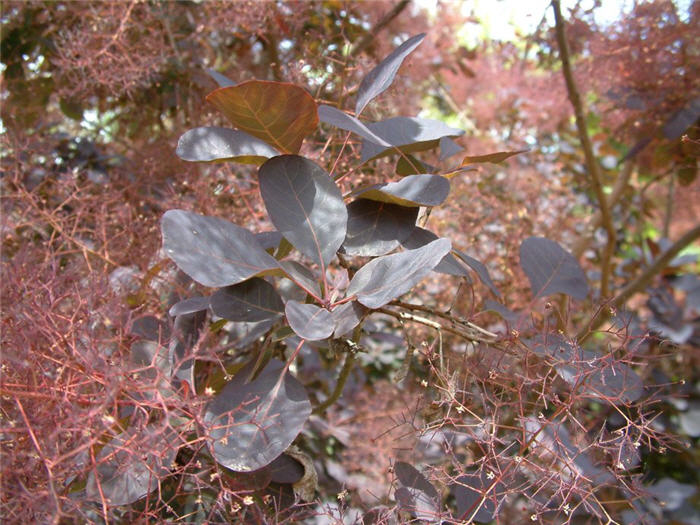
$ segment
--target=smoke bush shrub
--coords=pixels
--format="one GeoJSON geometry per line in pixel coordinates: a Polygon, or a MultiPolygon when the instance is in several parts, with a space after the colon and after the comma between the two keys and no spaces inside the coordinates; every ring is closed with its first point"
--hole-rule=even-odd
{"type": "Polygon", "coordinates": [[[424,34],[406,40],[365,77],[358,89],[354,114],[317,102],[304,88],[288,83],[252,80],[236,84],[216,73],[220,87],[206,98],[236,128],[200,127],[183,134],[176,152],[186,162],[236,162],[256,167],[261,200],[274,230],[252,231],[225,219],[182,209],[168,210],[161,219],[163,252],[179,268],[178,285],[168,299],[172,324],[148,317],[133,322],[130,364],[122,379],[130,384],[113,419],[80,458],[88,473],[68,482],[71,500],[93,502],[86,516],[106,521],[144,517],[160,520],[252,523],[339,520],[371,523],[419,520],[430,523],[651,521],[662,516],[660,508],[642,498],[653,488],[644,484],[644,458],[678,445],[654,425],[654,403],[669,390],[654,386],[644,371],[652,346],[634,318],[607,305],[594,306],[586,274],[574,256],[554,241],[539,237],[522,239],[519,262],[533,292],[529,310],[510,310],[490,277],[487,266],[430,229],[431,210],[446,203],[454,177],[462,177],[477,162],[501,162],[522,150],[463,157],[457,166],[451,161],[461,150],[452,139],[464,132],[431,119],[397,116],[376,122],[359,120],[361,112],[391,84],[404,59],[421,43],[424,34]],[[350,443],[331,423],[334,411],[362,361],[368,364],[386,339],[401,341],[393,387],[418,401],[395,426],[413,439],[411,452],[397,450],[392,460],[395,488],[391,496],[379,494],[375,505],[342,489],[354,482],[327,458],[350,443]],[[396,162],[396,178],[371,185],[356,185],[351,171],[334,173],[344,147],[330,157],[302,155],[305,138],[316,132],[320,121],[331,134],[338,129],[361,141],[360,167],[388,157],[396,162]],[[482,312],[463,318],[429,293],[436,274],[458,279],[461,287],[446,294],[456,297],[466,289],[484,291],[482,312]],[[430,167],[415,155],[438,149],[441,168],[430,167]],[[592,334],[596,321],[607,314],[614,320],[608,331],[592,334]],[[319,480],[340,480],[337,503],[319,480]],[[338,373],[330,378],[322,363],[333,363],[338,373]]]}

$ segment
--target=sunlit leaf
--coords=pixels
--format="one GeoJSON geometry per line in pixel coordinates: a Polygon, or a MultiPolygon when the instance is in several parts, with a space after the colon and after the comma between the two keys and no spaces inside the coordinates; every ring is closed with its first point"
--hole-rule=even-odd
{"type": "Polygon", "coordinates": [[[383,255],[397,248],[401,242],[411,235],[417,218],[419,209],[415,207],[410,208],[402,206],[364,199],[359,199],[350,203],[347,207],[348,215],[347,234],[342,246],[343,251],[348,255],[357,256],[376,256],[383,255]]]}
{"type": "Polygon", "coordinates": [[[348,214],[340,190],[327,173],[319,166],[306,158],[294,155],[285,155],[270,159],[259,169],[259,181],[261,194],[270,218],[277,229],[293,246],[324,268],[335,254],[345,238],[348,214]]]}
{"type": "Polygon", "coordinates": [[[182,300],[172,306],[169,311],[169,315],[174,317],[180,315],[189,314],[205,310],[209,308],[210,297],[197,296],[182,300]]]}
{"type": "Polygon", "coordinates": [[[220,87],[227,87],[234,86],[236,83],[224,75],[210,68],[206,70],[209,75],[215,80],[220,87]]]}
{"type": "Polygon", "coordinates": [[[320,340],[328,338],[332,335],[335,325],[331,313],[327,310],[312,304],[305,304],[292,300],[288,300],[285,306],[285,315],[290,326],[299,337],[308,340],[320,340]]]}
{"type": "Polygon", "coordinates": [[[520,246],[520,263],[530,282],[533,295],[538,298],[558,293],[563,293],[579,300],[585,299],[588,293],[588,286],[585,274],[576,259],[555,242],[541,237],[528,237],[520,246]]]}
{"type": "Polygon", "coordinates": [[[219,88],[205,98],[224,114],[235,127],[264,141],[284,153],[298,153],[304,138],[314,132],[318,123],[317,107],[313,98],[306,90],[293,84],[269,81],[251,80],[234,86],[219,88]]]}
{"type": "Polygon", "coordinates": [[[356,327],[361,321],[367,311],[365,307],[355,301],[350,301],[334,308],[331,314],[335,325],[334,332],[334,337],[339,337],[348,333],[356,327]]]}
{"type": "Polygon", "coordinates": [[[217,462],[234,471],[245,472],[259,469],[273,462],[289,446],[299,433],[311,412],[311,405],[303,386],[287,372],[281,377],[285,364],[273,359],[253,381],[247,382],[252,367],[247,366],[239,372],[233,378],[207,407],[204,418],[208,431],[212,453],[217,462]]]}
{"type": "Polygon", "coordinates": [[[242,163],[259,165],[269,158],[279,155],[279,152],[265,142],[242,131],[218,127],[198,127],[188,131],[181,136],[178,142],[176,153],[182,160],[198,162],[235,161],[242,163]]]}
{"type": "Polygon", "coordinates": [[[385,256],[374,259],[358,270],[351,281],[346,293],[348,297],[357,295],[358,301],[369,308],[378,308],[412,289],[419,282],[430,273],[433,269],[451,249],[451,242],[447,239],[441,238],[415,250],[409,250],[399,253],[385,256]]]}
{"type": "Polygon", "coordinates": [[[519,150],[515,151],[507,151],[475,156],[465,156],[461,165],[463,166],[478,163],[492,163],[497,164],[515,155],[528,152],[530,150],[519,150]]]}
{"type": "Polygon", "coordinates": [[[383,139],[375,134],[358,119],[347,114],[334,107],[321,104],[318,108],[318,113],[320,121],[334,126],[344,130],[352,132],[370,141],[385,147],[392,146],[383,139]]]}
{"type": "Polygon", "coordinates": [[[395,117],[366,125],[370,130],[392,146],[388,148],[363,139],[361,161],[363,162],[395,153],[399,150],[405,154],[428,150],[438,147],[440,139],[444,137],[454,137],[464,134],[463,130],[452,128],[441,121],[414,117],[395,117]]]}
{"type": "MultiPolygon", "coordinates": [[[[414,249],[419,248],[439,238],[437,235],[430,231],[416,226],[412,233],[408,238],[401,242],[402,246],[407,249],[414,249]]],[[[446,255],[434,269],[435,272],[469,278],[469,272],[451,253],[446,255]]]]}
{"type": "Polygon", "coordinates": [[[395,204],[408,207],[435,206],[442,204],[449,194],[450,188],[449,180],[438,175],[424,174],[408,175],[399,181],[375,185],[371,187],[359,190],[353,193],[360,198],[395,204]]]}
{"type": "Polygon", "coordinates": [[[358,117],[363,110],[370,101],[390,87],[400,66],[405,58],[420,44],[425,37],[425,32],[412,37],[405,41],[368,73],[361,83],[358,92],[355,112],[358,117]]]}
{"type": "Polygon", "coordinates": [[[321,291],[317,276],[313,272],[311,269],[296,261],[287,260],[280,262],[280,265],[289,279],[305,290],[305,291],[313,296],[317,297],[321,297],[321,291]]]}
{"type": "Polygon", "coordinates": [[[260,246],[252,233],[224,219],[200,215],[182,210],[169,210],[164,215],[161,222],[164,251],[178,266],[184,272],[200,284],[211,287],[221,287],[235,284],[278,267],[277,261],[260,246]]]}
{"type": "Polygon", "coordinates": [[[254,322],[281,317],[281,314],[284,310],[284,304],[281,298],[273,286],[265,280],[260,278],[253,278],[238,284],[220,289],[211,296],[211,309],[214,314],[228,320],[238,322],[254,322]]]}

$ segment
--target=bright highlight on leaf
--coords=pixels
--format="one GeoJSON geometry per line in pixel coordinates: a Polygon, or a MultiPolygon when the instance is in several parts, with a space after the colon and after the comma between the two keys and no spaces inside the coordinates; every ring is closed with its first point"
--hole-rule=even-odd
{"type": "Polygon", "coordinates": [[[435,206],[442,204],[448,196],[450,189],[450,184],[449,180],[438,175],[424,174],[408,175],[399,181],[376,185],[365,189],[358,190],[355,195],[365,199],[396,204],[408,207],[435,206]]]}
{"type": "Polygon", "coordinates": [[[301,87],[288,83],[254,80],[250,80],[231,87],[219,88],[207,96],[206,100],[211,103],[226,116],[235,127],[264,141],[284,153],[298,153],[304,138],[314,132],[318,123],[317,106],[312,96],[301,87]]]}
{"type": "Polygon", "coordinates": [[[251,232],[223,219],[205,216],[181,210],[169,210],[164,215],[161,222],[164,251],[187,275],[204,286],[219,287],[231,285],[278,268],[277,261],[260,246],[251,232]]]}
{"type": "Polygon", "coordinates": [[[451,242],[447,239],[441,238],[415,250],[409,250],[399,253],[385,256],[374,259],[358,270],[351,281],[347,291],[347,296],[357,295],[358,301],[369,308],[379,308],[410,290],[438,265],[442,258],[450,252],[451,242]]]}
{"type": "Polygon", "coordinates": [[[265,142],[242,131],[216,127],[200,127],[189,130],[180,137],[176,151],[177,155],[183,160],[197,162],[207,162],[236,161],[242,163],[259,165],[269,158],[275,156],[280,153],[265,142]]]}
{"type": "Polygon", "coordinates": [[[366,76],[361,83],[358,92],[355,112],[358,117],[369,102],[390,87],[398,70],[406,57],[422,42],[426,35],[425,33],[421,33],[406,40],[372,70],[366,76]]]}

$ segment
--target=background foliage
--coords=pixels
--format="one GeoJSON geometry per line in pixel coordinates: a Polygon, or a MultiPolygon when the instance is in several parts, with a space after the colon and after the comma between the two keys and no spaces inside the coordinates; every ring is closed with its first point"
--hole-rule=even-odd
{"type": "MultiPolygon", "coordinates": [[[[3,2],[2,7],[2,387],[0,430],[3,475],[2,512],[9,523],[137,520],[315,522],[435,519],[434,501],[462,516],[474,502],[468,489],[499,481],[476,520],[563,522],[698,520],[698,314],[698,118],[700,114],[698,4],[692,1],[686,14],[667,1],[641,2],[610,27],[597,24],[595,8],[564,9],[572,82],[581,94],[581,120],[575,121],[550,7],[536,31],[508,42],[485,39],[475,43],[462,36],[480,24],[460,3],[438,3],[436,14],[405,0],[394,2],[3,2]],[[253,231],[271,230],[253,167],[233,163],[192,164],[175,155],[179,137],[196,126],[228,125],[205,97],[218,86],[206,70],[213,69],[237,83],[252,79],[290,82],[306,89],[316,102],[352,111],[363,77],[405,39],[423,31],[428,34],[402,66],[391,87],[363,110],[363,119],[421,115],[467,131],[455,141],[466,151],[442,164],[436,153],[418,154],[424,164],[456,169],[464,156],[530,149],[500,164],[482,163],[452,178],[448,202],[431,212],[429,228],[486,265],[501,304],[527,315],[515,321],[494,312],[496,296],[482,280],[432,274],[404,302],[403,313],[440,322],[448,315],[495,332],[508,352],[521,334],[531,336],[527,356],[502,353],[444,330],[440,340],[431,326],[385,315],[366,321],[355,365],[343,373],[346,348],[304,348],[294,373],[318,405],[331,395],[338,376],[347,375],[342,397],[312,417],[274,472],[247,476],[226,470],[207,457],[205,443],[157,413],[205,418],[207,402],[240,368],[241,348],[266,349],[254,327],[190,318],[175,322],[165,312],[180,299],[201,293],[161,252],[160,217],[173,207],[224,218],[253,231]],[[643,397],[617,405],[568,393],[564,373],[537,360],[539,335],[558,330],[610,355],[612,369],[630,366],[644,381],[643,397]],[[592,290],[585,300],[533,299],[520,245],[531,236],[546,237],[565,247],[583,265],[592,290]],[[169,341],[199,351],[198,387],[176,398],[163,395],[157,342],[169,341]],[[117,489],[101,483],[112,456],[130,465],[130,477],[113,476],[117,489]],[[513,454],[510,442],[531,443],[534,438],[545,453],[513,454]],[[292,483],[313,470],[318,478],[310,495],[292,483]],[[149,492],[150,472],[163,478],[158,490],[149,492]],[[125,498],[107,505],[104,490],[125,498]]],[[[323,125],[303,142],[300,153],[342,178],[344,191],[395,179],[395,157],[360,165],[360,141],[323,125]]],[[[283,353],[286,339],[265,342],[283,353]]]]}

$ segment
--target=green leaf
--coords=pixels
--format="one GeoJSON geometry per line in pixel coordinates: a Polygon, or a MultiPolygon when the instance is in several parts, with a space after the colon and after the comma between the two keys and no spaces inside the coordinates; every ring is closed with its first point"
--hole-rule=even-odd
{"type": "Polygon", "coordinates": [[[288,83],[252,80],[234,86],[219,88],[205,98],[224,114],[235,127],[264,141],[284,153],[298,153],[304,138],[314,132],[318,123],[317,106],[312,96],[301,87],[288,83]]]}

